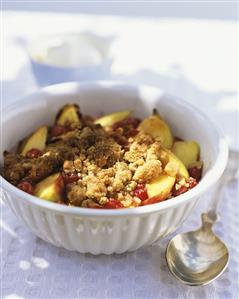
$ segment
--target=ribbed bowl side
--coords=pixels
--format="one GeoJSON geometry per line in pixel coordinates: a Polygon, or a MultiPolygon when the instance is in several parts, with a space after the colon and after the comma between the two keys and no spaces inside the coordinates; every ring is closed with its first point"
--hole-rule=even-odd
{"type": "Polygon", "coordinates": [[[177,207],[145,215],[136,215],[129,217],[102,217],[79,216],[68,214],[61,214],[53,210],[44,209],[34,205],[30,205],[22,200],[15,198],[4,192],[3,195],[4,202],[8,204],[18,218],[20,218],[33,233],[44,240],[57,246],[83,253],[101,254],[122,253],[128,251],[133,251],[142,247],[153,243],[163,237],[176,230],[187,218],[196,204],[199,198],[193,198],[189,203],[177,206],[177,207]]]}

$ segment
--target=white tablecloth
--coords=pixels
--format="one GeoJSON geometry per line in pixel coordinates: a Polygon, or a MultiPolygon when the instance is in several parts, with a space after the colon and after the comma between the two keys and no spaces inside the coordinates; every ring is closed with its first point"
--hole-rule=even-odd
{"type": "MultiPolygon", "coordinates": [[[[17,100],[26,93],[35,90],[37,86],[30,69],[25,51],[18,42],[21,37],[27,38],[40,33],[86,30],[114,37],[113,51],[114,55],[114,62],[110,79],[123,80],[133,83],[145,83],[155,85],[196,105],[220,125],[227,136],[231,146],[238,149],[237,136],[238,112],[237,91],[237,49],[236,45],[237,23],[229,21],[185,20],[171,19],[156,20],[136,19],[56,14],[19,13],[4,12],[3,16],[4,50],[3,55],[2,104],[6,105],[17,100]]],[[[108,256],[94,256],[86,254],[79,254],[55,247],[35,237],[12,213],[9,208],[1,203],[1,291],[0,298],[55,298],[180,298],[189,298],[231,299],[238,298],[239,288],[239,242],[238,237],[239,215],[238,188],[236,183],[232,183],[227,189],[221,203],[221,221],[215,225],[215,230],[228,246],[230,251],[230,261],[228,269],[220,278],[207,286],[197,287],[184,286],[175,280],[168,271],[165,260],[165,247],[171,236],[145,249],[132,253],[108,256]]],[[[210,198],[209,193],[179,231],[193,230],[200,224],[200,214],[206,207],[210,198]]]]}

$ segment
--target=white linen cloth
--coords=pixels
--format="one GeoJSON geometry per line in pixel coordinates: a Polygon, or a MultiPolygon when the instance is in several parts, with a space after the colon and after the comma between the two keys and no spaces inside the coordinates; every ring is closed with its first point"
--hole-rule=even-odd
{"type": "MultiPolygon", "coordinates": [[[[113,37],[112,52],[114,56],[111,79],[122,80],[132,83],[144,83],[158,86],[167,92],[182,98],[196,105],[219,124],[228,138],[231,147],[238,149],[238,139],[237,64],[237,52],[236,37],[238,24],[234,21],[221,21],[165,19],[134,19],[114,17],[58,14],[24,13],[3,12],[3,68],[1,85],[3,106],[18,100],[25,94],[35,90],[37,86],[28,63],[28,57],[19,42],[19,38],[26,38],[42,34],[57,32],[68,32],[84,30],[113,37]]],[[[239,288],[239,241],[238,236],[239,216],[238,185],[235,181],[227,187],[220,206],[221,219],[215,226],[215,230],[228,246],[230,251],[230,260],[228,268],[224,274],[214,282],[206,286],[196,287],[185,286],[175,280],[168,270],[165,261],[165,248],[170,236],[147,248],[131,253],[107,256],[96,256],[71,252],[48,244],[33,235],[13,214],[1,201],[1,287],[0,298],[22,298],[26,299],[45,298],[53,299],[64,298],[167,298],[190,299],[206,298],[215,299],[231,299],[238,298],[239,288]]],[[[177,232],[195,229],[200,223],[200,214],[207,206],[210,199],[210,193],[203,198],[193,214],[177,232]]]]}

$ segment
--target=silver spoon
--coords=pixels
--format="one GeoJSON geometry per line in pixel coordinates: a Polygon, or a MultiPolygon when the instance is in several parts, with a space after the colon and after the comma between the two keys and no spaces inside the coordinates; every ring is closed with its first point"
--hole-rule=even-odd
{"type": "Polygon", "coordinates": [[[183,283],[188,285],[195,286],[204,285],[210,283],[222,274],[225,270],[228,264],[229,258],[229,254],[228,249],[224,243],[214,233],[212,229],[213,224],[218,220],[217,208],[224,186],[231,180],[235,178],[235,175],[238,170],[239,152],[230,151],[229,156],[228,164],[224,173],[213,195],[210,207],[208,212],[202,214],[202,225],[198,230],[176,235],[169,243],[166,252],[166,258],[169,269],[173,275],[183,283]]]}

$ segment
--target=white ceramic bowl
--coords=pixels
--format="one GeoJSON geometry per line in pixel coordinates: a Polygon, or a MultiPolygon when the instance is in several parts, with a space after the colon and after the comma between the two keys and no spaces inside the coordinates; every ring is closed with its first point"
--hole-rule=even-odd
{"type": "Polygon", "coordinates": [[[107,82],[98,82],[94,83],[66,83],[48,87],[26,97],[12,106],[7,107],[3,112],[3,132],[1,148],[1,152],[5,149],[11,149],[19,140],[44,123],[51,124],[55,114],[61,105],[68,102],[75,102],[79,104],[83,112],[95,115],[125,109],[132,109],[138,117],[147,117],[155,106],[171,126],[175,135],[187,139],[195,139],[201,144],[201,157],[204,162],[204,171],[203,178],[197,186],[188,192],[177,197],[160,203],[131,209],[109,210],[91,209],[65,206],[41,200],[18,189],[2,178],[3,198],[5,203],[9,205],[15,214],[19,218],[28,226],[31,231],[41,238],[57,246],[84,253],[101,254],[121,253],[135,250],[141,247],[146,246],[175,231],[187,218],[199,200],[220,177],[225,167],[227,161],[228,149],[225,139],[209,120],[196,109],[187,103],[173,97],[166,96],[158,89],[150,87],[139,87],[107,82]]]}

